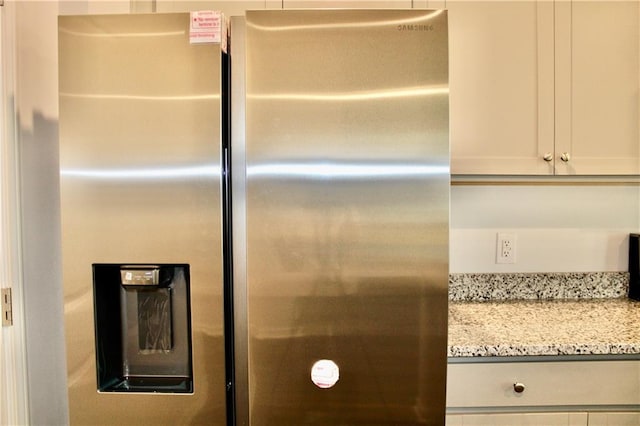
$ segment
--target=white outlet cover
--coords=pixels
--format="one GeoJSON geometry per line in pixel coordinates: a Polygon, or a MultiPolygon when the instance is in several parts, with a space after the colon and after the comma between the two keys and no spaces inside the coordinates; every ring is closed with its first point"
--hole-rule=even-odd
{"type": "Polygon", "coordinates": [[[511,264],[516,263],[516,234],[512,233],[498,233],[496,241],[496,264],[511,264]]]}

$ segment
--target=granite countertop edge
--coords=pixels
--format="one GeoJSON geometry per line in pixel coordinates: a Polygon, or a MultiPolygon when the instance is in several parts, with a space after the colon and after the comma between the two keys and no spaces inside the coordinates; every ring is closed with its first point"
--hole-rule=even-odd
{"type": "Polygon", "coordinates": [[[557,356],[580,355],[640,355],[640,344],[559,344],[537,345],[509,345],[499,344],[494,346],[486,345],[449,346],[448,351],[448,357],[503,357],[534,356],[557,356]]]}

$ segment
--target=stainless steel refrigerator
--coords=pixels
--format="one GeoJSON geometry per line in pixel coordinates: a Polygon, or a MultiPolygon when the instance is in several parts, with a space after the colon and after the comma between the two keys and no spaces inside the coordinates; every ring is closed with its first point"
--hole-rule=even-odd
{"type": "Polygon", "coordinates": [[[444,424],[446,367],[449,190],[447,31],[446,11],[420,10],[247,11],[246,17],[232,18],[228,54],[215,39],[203,41],[193,27],[202,16],[188,14],[60,17],[60,128],[65,306],[71,422],[75,424],[147,424],[356,425],[444,424]]]}

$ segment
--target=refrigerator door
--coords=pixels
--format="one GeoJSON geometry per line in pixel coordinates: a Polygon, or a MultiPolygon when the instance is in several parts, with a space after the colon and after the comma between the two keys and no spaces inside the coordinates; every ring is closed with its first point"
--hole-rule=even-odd
{"type": "Polygon", "coordinates": [[[222,286],[221,149],[221,49],[218,43],[190,44],[190,14],[163,15],[64,16],[59,19],[60,105],[60,150],[64,292],[70,415],[72,425],[129,425],[226,424],[222,286]]]}
{"type": "Polygon", "coordinates": [[[248,393],[251,425],[315,424],[322,425],[357,425],[444,424],[447,339],[448,228],[449,201],[447,14],[443,11],[403,11],[249,11],[246,16],[246,226],[246,287],[248,294],[248,393]]]}

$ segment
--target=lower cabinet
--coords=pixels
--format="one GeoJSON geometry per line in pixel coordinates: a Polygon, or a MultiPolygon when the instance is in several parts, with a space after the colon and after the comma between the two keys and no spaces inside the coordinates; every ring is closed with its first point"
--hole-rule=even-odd
{"type": "Polygon", "coordinates": [[[520,425],[535,426],[588,426],[588,413],[520,413],[498,414],[479,414],[457,415],[447,415],[446,420],[446,426],[516,426],[520,425]]]}
{"type": "Polygon", "coordinates": [[[640,412],[600,412],[596,413],[588,413],[588,426],[636,426],[640,425],[640,412]]]}
{"type": "Polygon", "coordinates": [[[640,413],[636,412],[573,412],[567,413],[560,412],[558,413],[519,413],[497,414],[457,414],[447,415],[446,420],[446,426],[537,426],[636,426],[640,425],[640,413]]]}
{"type": "Polygon", "coordinates": [[[519,358],[511,358],[501,362],[489,362],[451,363],[448,367],[447,394],[447,426],[491,425],[534,425],[565,426],[640,425],[640,360],[632,360],[544,361],[527,361],[515,362],[519,358]]]}

